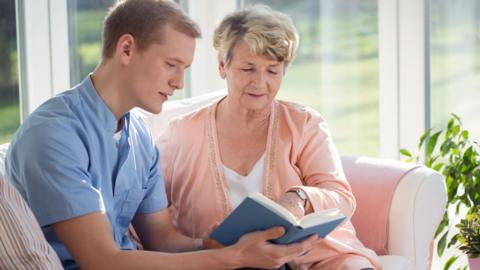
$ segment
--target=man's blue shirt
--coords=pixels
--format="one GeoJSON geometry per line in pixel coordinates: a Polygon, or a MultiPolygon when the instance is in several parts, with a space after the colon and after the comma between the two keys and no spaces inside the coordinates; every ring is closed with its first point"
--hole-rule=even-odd
{"type": "Polygon", "coordinates": [[[30,206],[40,224],[47,239],[59,256],[65,268],[69,269],[77,267],[71,256],[57,238],[49,225],[93,212],[105,212],[112,226],[112,235],[120,249],[137,249],[128,234],[128,227],[135,214],[156,212],[167,206],[164,184],[159,165],[159,154],[143,121],[132,113],[126,113],[123,117],[124,122],[119,141],[113,138],[118,122],[96,91],[89,76],[76,87],[53,98],[44,103],[27,118],[17,132],[9,148],[6,160],[6,176],[16,187],[30,206]]]}

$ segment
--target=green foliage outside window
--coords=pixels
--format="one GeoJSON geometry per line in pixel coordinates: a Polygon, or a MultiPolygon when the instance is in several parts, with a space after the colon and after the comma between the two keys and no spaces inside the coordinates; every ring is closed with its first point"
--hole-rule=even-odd
{"type": "Polygon", "coordinates": [[[15,10],[15,1],[2,1],[0,4],[0,65],[0,143],[4,143],[10,140],[20,123],[18,72],[17,48],[16,35],[15,10]]]}

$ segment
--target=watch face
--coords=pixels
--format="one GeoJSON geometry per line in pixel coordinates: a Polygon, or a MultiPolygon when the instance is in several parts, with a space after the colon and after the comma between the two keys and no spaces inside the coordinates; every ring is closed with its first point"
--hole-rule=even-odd
{"type": "Polygon", "coordinates": [[[304,191],[300,189],[297,189],[296,192],[298,195],[302,200],[306,200],[308,199],[304,191]]]}
{"type": "Polygon", "coordinates": [[[303,190],[299,189],[296,189],[295,192],[298,196],[303,202],[303,207],[306,207],[307,206],[308,198],[303,190]]]}
{"type": "Polygon", "coordinates": [[[308,198],[305,192],[301,189],[292,189],[286,192],[295,192],[300,199],[304,202],[304,207],[306,207],[308,200],[308,198]]]}

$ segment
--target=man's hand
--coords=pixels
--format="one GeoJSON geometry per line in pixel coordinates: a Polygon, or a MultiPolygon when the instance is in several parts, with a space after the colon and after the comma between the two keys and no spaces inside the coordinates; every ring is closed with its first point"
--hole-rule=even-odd
{"type": "Polygon", "coordinates": [[[308,252],[314,245],[318,238],[316,235],[310,237],[302,242],[288,245],[276,245],[269,242],[268,240],[275,239],[282,236],[286,231],[280,227],[276,227],[267,230],[251,233],[243,236],[236,244],[229,247],[226,249],[232,249],[233,256],[237,258],[240,266],[245,267],[266,268],[268,269],[277,268],[308,252]]]}
{"type": "Polygon", "coordinates": [[[211,238],[210,237],[211,232],[216,229],[219,225],[220,223],[217,222],[213,224],[203,236],[201,240],[202,240],[202,248],[205,249],[216,249],[224,247],[224,246],[217,241],[211,238]]]}

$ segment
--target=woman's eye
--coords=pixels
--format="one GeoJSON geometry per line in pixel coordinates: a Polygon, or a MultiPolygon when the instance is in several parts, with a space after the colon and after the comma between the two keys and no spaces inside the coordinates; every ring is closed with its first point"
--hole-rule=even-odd
{"type": "Polygon", "coordinates": [[[242,71],[246,72],[250,72],[254,70],[251,68],[244,68],[246,69],[242,69],[242,71]]]}
{"type": "Polygon", "coordinates": [[[271,70],[267,71],[271,74],[275,75],[279,73],[278,72],[273,70],[271,70]]]}
{"type": "Polygon", "coordinates": [[[176,65],[168,62],[165,63],[170,67],[174,68],[175,66],[176,65]]]}

